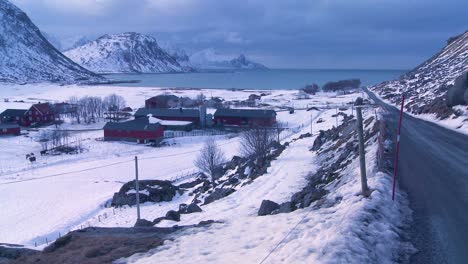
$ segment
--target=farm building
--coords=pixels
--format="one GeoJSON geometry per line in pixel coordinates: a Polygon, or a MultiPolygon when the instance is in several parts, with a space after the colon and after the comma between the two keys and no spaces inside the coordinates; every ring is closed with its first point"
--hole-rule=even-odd
{"type": "Polygon", "coordinates": [[[5,135],[20,135],[21,130],[19,125],[17,124],[0,124],[0,136],[5,135]]]}
{"type": "Polygon", "coordinates": [[[31,106],[31,107],[25,114],[25,119],[23,123],[21,124],[24,126],[29,126],[34,125],[38,126],[50,124],[54,122],[55,120],[56,114],[52,104],[46,103],[39,103],[31,106]]]}
{"type": "Polygon", "coordinates": [[[249,125],[271,126],[276,123],[276,112],[273,110],[246,109],[218,109],[214,115],[214,121],[216,125],[249,125]]]}
{"type": "Polygon", "coordinates": [[[166,108],[177,107],[179,104],[179,97],[178,97],[174,95],[167,94],[163,94],[161,95],[155,96],[145,100],[145,107],[148,108],[166,108]]]}
{"type": "Polygon", "coordinates": [[[145,108],[139,108],[135,114],[135,118],[139,118],[148,117],[149,114],[154,117],[162,120],[183,121],[187,121],[191,122],[196,126],[200,126],[201,114],[200,110],[196,109],[185,109],[181,108],[175,109],[155,108],[151,109],[145,108]]]}
{"type": "Polygon", "coordinates": [[[194,127],[193,123],[189,121],[177,121],[167,120],[163,120],[162,119],[161,124],[164,128],[164,130],[179,131],[192,131],[194,127]]]}
{"type": "Polygon", "coordinates": [[[25,115],[28,110],[24,109],[7,109],[0,114],[0,123],[11,123],[21,125],[26,119],[25,115]]]}
{"type": "Polygon", "coordinates": [[[163,126],[159,123],[151,123],[147,117],[124,122],[108,122],[104,127],[104,141],[127,141],[141,143],[158,142],[162,140],[164,135],[164,130],[163,126]]]}

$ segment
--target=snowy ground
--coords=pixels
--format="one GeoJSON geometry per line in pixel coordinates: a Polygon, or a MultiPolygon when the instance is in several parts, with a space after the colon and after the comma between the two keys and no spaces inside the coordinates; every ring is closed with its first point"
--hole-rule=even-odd
{"type": "MultiPolygon", "coordinates": [[[[315,137],[299,140],[291,144],[271,166],[267,175],[262,176],[232,195],[203,207],[203,212],[183,216],[180,224],[190,224],[209,219],[222,220],[223,224],[216,224],[207,230],[188,232],[151,253],[132,257],[127,261],[143,263],[171,263],[175,261],[182,263],[225,263],[235,257],[246,263],[259,263],[286,236],[297,223],[302,222],[272,254],[266,263],[311,263],[320,262],[331,263],[336,256],[348,261],[351,256],[358,257],[351,262],[361,263],[378,259],[390,263],[398,240],[395,228],[390,222],[398,223],[400,216],[406,214],[402,196],[399,203],[389,203],[390,177],[369,171],[369,185],[376,190],[368,200],[359,196],[358,168],[356,163],[345,173],[342,184],[333,187],[331,198],[341,200],[335,206],[314,211],[309,208],[275,216],[257,217],[256,213],[263,198],[281,202],[288,200],[292,194],[303,187],[306,176],[318,168],[314,152],[307,151],[315,137]],[[356,222],[363,217],[369,217],[369,208],[380,208],[385,202],[389,205],[381,210],[385,221],[379,226],[356,228],[356,222]],[[358,236],[377,237],[387,245],[378,244],[376,252],[366,252],[368,240],[359,241],[358,236]]],[[[0,206],[2,210],[0,220],[0,242],[24,244],[32,247],[37,243],[41,249],[47,241],[51,241],[71,230],[87,226],[133,226],[136,219],[135,208],[112,209],[102,207],[123,184],[134,178],[133,158],[137,154],[139,158],[140,179],[172,179],[195,171],[193,162],[207,137],[188,137],[171,139],[172,147],[155,148],[129,143],[95,141],[102,136],[102,131],[90,131],[78,133],[87,151],[83,154],[52,157],[39,157],[36,165],[32,166],[23,158],[26,153],[39,151],[40,145],[32,139],[38,132],[30,131],[26,136],[0,138],[0,206]]],[[[96,95],[103,96],[115,92],[125,97],[129,106],[133,108],[143,106],[145,98],[169,91],[193,97],[202,92],[207,96],[220,96],[227,100],[244,100],[257,91],[198,90],[178,90],[151,88],[98,86],[94,87],[35,85],[31,86],[8,86],[0,88],[0,111],[9,108],[27,108],[30,104],[40,101],[63,101],[72,96],[96,95]],[[25,103],[12,102],[24,99],[25,103]]],[[[319,107],[320,111],[297,110],[294,114],[279,111],[278,120],[293,129],[281,140],[285,141],[312,130],[315,134],[321,129],[327,129],[342,122],[341,117],[332,117],[337,111],[335,107],[341,107],[355,100],[360,94],[341,96],[322,94],[306,100],[295,100],[297,91],[265,91],[268,95],[262,98],[262,102],[276,106],[319,107]],[[318,118],[324,119],[324,123],[315,123],[318,118]]],[[[142,217],[150,220],[164,215],[168,210],[177,209],[180,203],[186,203],[192,199],[183,194],[170,202],[156,204],[148,203],[141,206],[142,217]]],[[[214,137],[229,158],[238,154],[238,138],[227,135],[214,137]]],[[[375,150],[368,150],[368,163],[373,162],[375,150]]],[[[67,129],[83,129],[83,127],[67,125],[67,129]]],[[[164,220],[159,226],[174,224],[164,220]]],[[[351,114],[352,108],[343,111],[351,114]]]]}

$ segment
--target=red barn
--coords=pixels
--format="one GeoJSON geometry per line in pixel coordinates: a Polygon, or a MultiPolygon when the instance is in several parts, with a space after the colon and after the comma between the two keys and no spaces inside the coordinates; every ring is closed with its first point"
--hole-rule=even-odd
{"type": "Polygon", "coordinates": [[[163,139],[164,135],[164,130],[163,126],[159,123],[150,123],[148,118],[142,118],[124,122],[111,122],[107,123],[104,127],[104,141],[127,141],[140,143],[159,142],[163,139]]]}
{"type": "Polygon", "coordinates": [[[218,109],[214,115],[214,120],[215,124],[220,125],[226,125],[249,126],[255,125],[264,126],[273,126],[276,122],[276,112],[273,110],[247,109],[218,109]]]}
{"type": "Polygon", "coordinates": [[[25,126],[38,125],[38,126],[52,124],[55,120],[56,114],[54,109],[52,105],[48,103],[39,103],[31,106],[31,107],[25,114],[25,119],[23,123],[21,125],[25,126]]]}
{"type": "Polygon", "coordinates": [[[20,135],[21,129],[20,131],[20,126],[17,124],[0,124],[0,136],[5,135],[20,135]]]}

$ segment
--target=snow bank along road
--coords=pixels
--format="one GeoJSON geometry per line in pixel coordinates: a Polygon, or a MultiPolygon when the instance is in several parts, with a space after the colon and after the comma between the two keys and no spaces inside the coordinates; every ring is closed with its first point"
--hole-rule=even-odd
{"type": "MultiPolygon", "coordinates": [[[[400,150],[399,181],[401,187],[409,194],[410,206],[413,210],[413,225],[410,232],[412,243],[420,251],[412,257],[411,263],[468,263],[468,172],[468,136],[442,127],[432,123],[415,118],[405,114],[401,133],[400,150]]],[[[397,128],[398,113],[397,109],[384,103],[373,94],[366,90],[370,97],[384,107],[390,114],[386,117],[390,127],[397,128]]],[[[396,131],[392,131],[394,137],[396,131]]]]}

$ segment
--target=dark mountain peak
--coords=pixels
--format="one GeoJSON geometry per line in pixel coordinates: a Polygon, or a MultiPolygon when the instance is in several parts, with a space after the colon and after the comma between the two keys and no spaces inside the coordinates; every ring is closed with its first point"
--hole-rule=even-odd
{"type": "Polygon", "coordinates": [[[103,81],[104,78],[85,69],[74,63],[62,54],[44,37],[40,31],[23,11],[7,0],[0,0],[0,48],[0,81],[13,82],[41,82],[45,81],[70,83],[73,82],[92,82],[103,81]]]}

